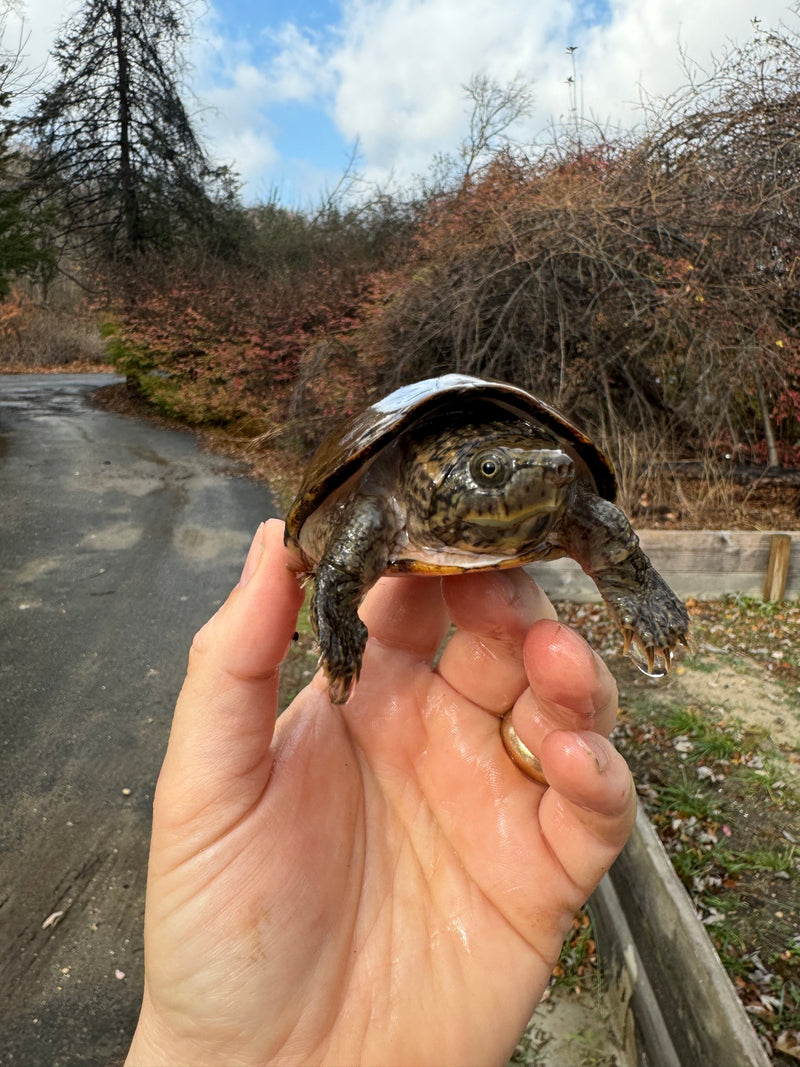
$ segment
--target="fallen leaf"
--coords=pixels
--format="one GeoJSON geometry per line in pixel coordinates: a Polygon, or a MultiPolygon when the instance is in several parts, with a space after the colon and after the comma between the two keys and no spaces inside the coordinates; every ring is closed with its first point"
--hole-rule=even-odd
{"type": "Polygon", "coordinates": [[[776,1050],[796,1060],[800,1060],[800,1031],[794,1030],[784,1030],[778,1037],[776,1041],[776,1050]]]}

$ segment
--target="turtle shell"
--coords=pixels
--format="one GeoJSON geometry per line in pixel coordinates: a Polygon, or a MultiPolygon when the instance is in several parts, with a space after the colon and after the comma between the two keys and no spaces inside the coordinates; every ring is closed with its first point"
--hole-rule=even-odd
{"type": "Polygon", "coordinates": [[[424,380],[399,388],[348,420],[324,440],[310,461],[302,484],[286,518],[286,540],[299,544],[299,533],[306,519],[378,452],[419,422],[439,419],[445,434],[448,420],[461,414],[473,418],[476,411],[498,407],[537,422],[556,435],[561,446],[575,462],[578,476],[589,483],[600,496],[613,501],[616,495],[616,478],[610,462],[585,434],[561,413],[532,394],[513,385],[454,373],[424,380]]]}

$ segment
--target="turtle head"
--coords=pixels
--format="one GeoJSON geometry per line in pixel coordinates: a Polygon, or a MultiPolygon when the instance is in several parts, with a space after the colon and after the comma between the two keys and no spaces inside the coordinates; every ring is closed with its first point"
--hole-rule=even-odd
{"type": "Polygon", "coordinates": [[[462,426],[438,443],[438,460],[428,456],[424,461],[431,475],[426,521],[427,529],[442,543],[458,549],[495,554],[517,554],[542,543],[553,525],[562,514],[575,476],[574,461],[560,447],[555,437],[546,430],[529,424],[496,422],[471,426],[462,426]]]}

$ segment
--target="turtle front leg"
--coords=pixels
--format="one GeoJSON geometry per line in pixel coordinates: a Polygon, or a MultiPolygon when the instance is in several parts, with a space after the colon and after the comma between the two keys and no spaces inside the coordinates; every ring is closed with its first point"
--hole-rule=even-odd
{"type": "Polygon", "coordinates": [[[379,499],[357,498],[342,511],[337,530],[315,571],[310,613],[312,625],[320,652],[320,662],[328,679],[329,697],[333,704],[342,704],[347,701],[358,679],[368,635],[366,627],[358,615],[358,607],[365,593],[386,569],[394,533],[388,528],[390,521],[385,504],[379,499]]]}
{"type": "Polygon", "coordinates": [[[629,653],[632,643],[638,645],[646,658],[649,673],[669,671],[672,650],[679,644],[687,644],[689,617],[684,605],[653,566],[639,545],[639,540],[622,511],[612,503],[595,495],[576,485],[575,494],[565,517],[549,539],[578,562],[587,575],[592,578],[623,635],[625,653],[629,653]]]}
{"type": "Polygon", "coordinates": [[[368,636],[366,628],[356,612],[364,591],[360,578],[350,574],[328,559],[323,559],[315,572],[310,608],[311,621],[320,654],[320,663],[328,680],[329,698],[333,704],[342,704],[346,702],[360,674],[363,653],[368,636]]]}

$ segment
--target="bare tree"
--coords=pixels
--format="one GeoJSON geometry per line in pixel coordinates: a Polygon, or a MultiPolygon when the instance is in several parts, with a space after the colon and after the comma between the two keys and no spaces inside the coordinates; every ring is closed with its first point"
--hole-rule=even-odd
{"type": "Polygon", "coordinates": [[[485,74],[475,74],[463,89],[467,100],[471,102],[468,133],[462,143],[460,151],[464,179],[469,178],[481,163],[487,164],[496,152],[509,144],[508,134],[513,125],[531,113],[534,98],[532,86],[520,74],[503,86],[485,74]]]}
{"type": "MultiPolygon", "coordinates": [[[[779,462],[773,413],[786,411],[786,397],[797,396],[800,356],[796,340],[800,316],[797,276],[800,251],[800,89],[800,37],[797,29],[783,23],[770,29],[754,18],[752,38],[744,44],[727,48],[708,71],[690,79],[685,88],[652,110],[646,144],[650,163],[683,190],[683,227],[702,238],[703,254],[695,257],[697,290],[715,307],[715,335],[704,351],[698,351],[694,377],[705,376],[709,384],[708,416],[731,418],[730,406],[719,404],[725,389],[741,423],[751,418],[750,435],[757,435],[756,424],[762,423],[770,464],[779,462]],[[750,399],[743,404],[743,391],[750,399]]],[[[797,26],[800,8],[796,3],[788,13],[797,26]]]]}
{"type": "Polygon", "coordinates": [[[228,171],[213,168],[196,134],[181,95],[182,50],[189,35],[182,0],[90,0],[66,23],[52,53],[59,71],[57,82],[41,97],[27,125],[36,150],[33,177],[44,201],[56,199],[64,225],[63,235],[73,242],[88,242],[113,256],[137,251],[149,246],[168,248],[187,234],[213,225],[215,202],[233,198],[233,186],[228,171]]]}
{"type": "Polygon", "coordinates": [[[26,175],[27,161],[19,140],[20,122],[10,114],[11,103],[29,89],[35,78],[26,74],[21,67],[23,41],[22,32],[14,44],[7,44],[8,19],[5,13],[0,18],[0,298],[7,296],[14,278],[24,276],[36,280],[48,281],[55,269],[55,254],[47,244],[42,220],[33,216],[29,209],[28,185],[26,175]]]}

